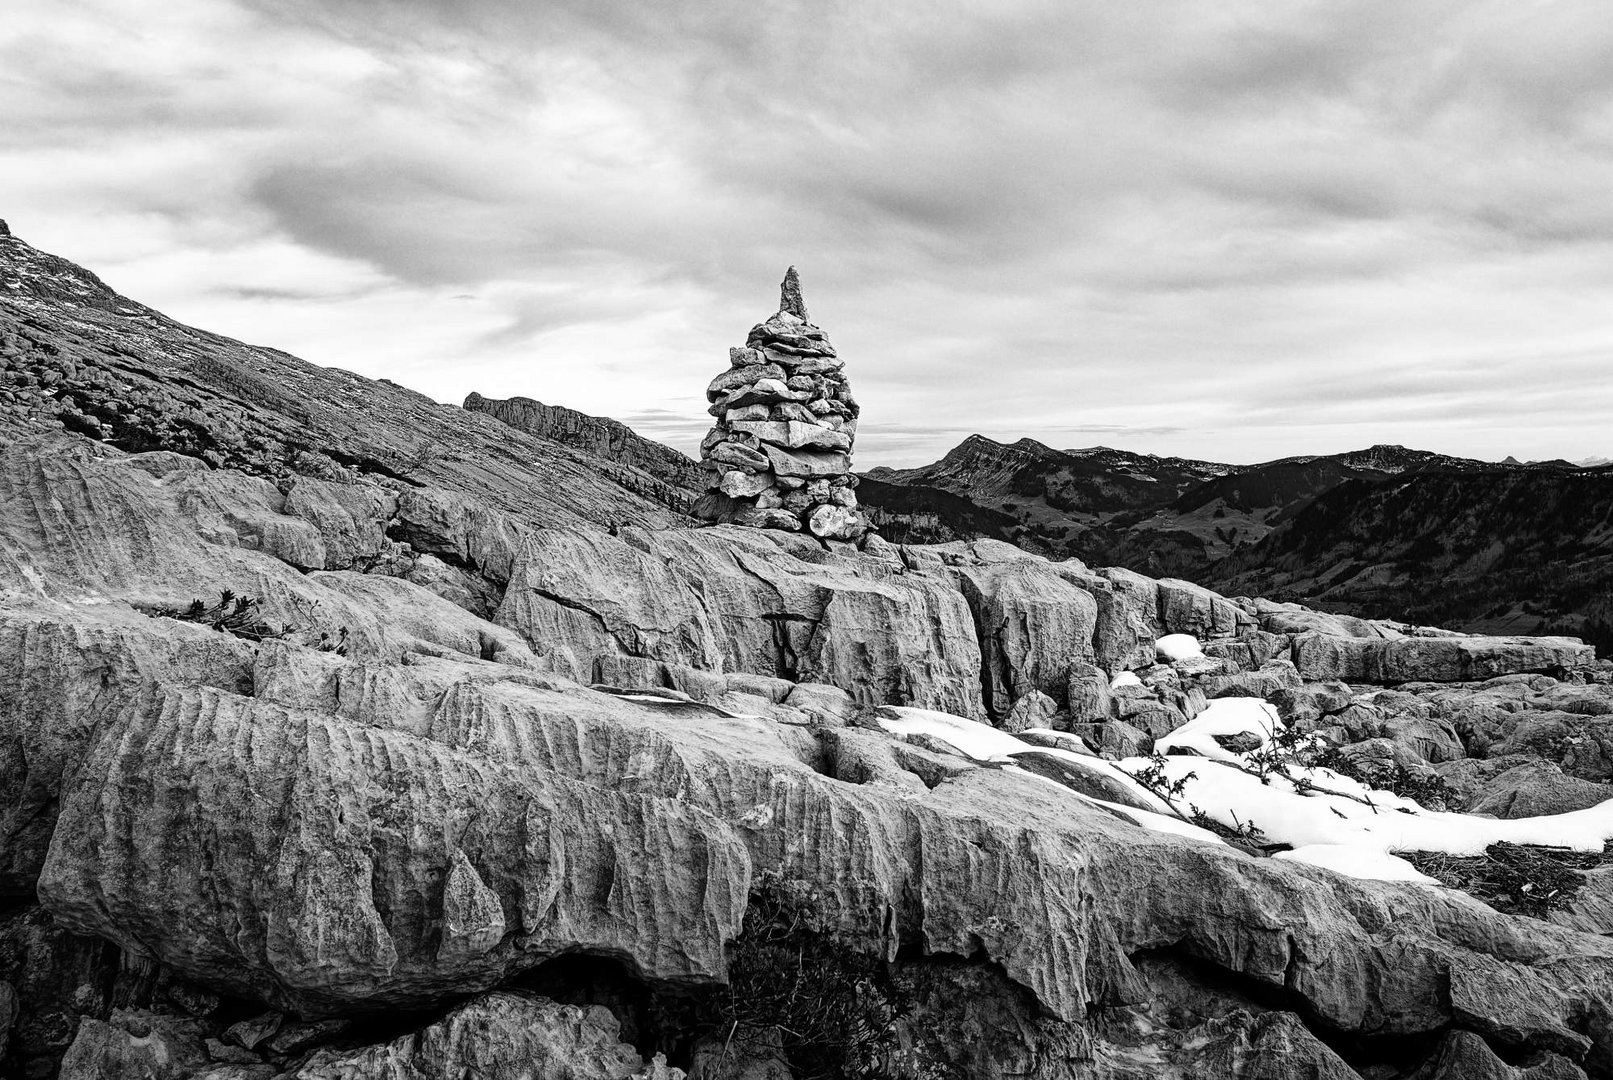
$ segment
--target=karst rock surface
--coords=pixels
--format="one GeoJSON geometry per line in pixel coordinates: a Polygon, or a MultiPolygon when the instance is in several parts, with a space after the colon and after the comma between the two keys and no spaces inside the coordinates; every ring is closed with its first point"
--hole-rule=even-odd
{"type": "Polygon", "coordinates": [[[1504,914],[1456,890],[1367,880],[1154,830],[1088,800],[1049,770],[974,761],[923,737],[896,738],[871,719],[883,705],[915,706],[1059,738],[1144,748],[1222,695],[1256,696],[1347,750],[1450,776],[1453,796],[1497,807],[1583,795],[1613,772],[1613,696],[1591,652],[1571,641],[1469,639],[1219,596],[1189,583],[1042,559],[990,540],[907,548],[732,526],[699,528],[612,480],[585,453],[390,389],[173,325],[68,265],[5,247],[6,421],[0,444],[0,1074],[34,1077],[321,1078],[782,1076],[805,1064],[795,1027],[758,1025],[727,985],[764,957],[818,956],[794,1022],[856,1003],[861,1066],[895,1077],[1179,1078],[1613,1076],[1613,909],[1597,876],[1550,920],[1504,914]],[[287,388],[314,426],[209,383],[213,355],[287,388]],[[237,449],[198,448],[196,427],[165,423],[186,394],[201,417],[238,425],[237,449]],[[386,466],[386,445],[430,424],[444,457],[386,466]],[[117,395],[147,421],[80,422],[117,395]],[[1202,655],[1163,657],[1171,634],[1196,635],[1202,655]],[[322,457],[283,440],[314,431],[322,457]],[[759,925],[784,942],[757,952],[759,925]]]}

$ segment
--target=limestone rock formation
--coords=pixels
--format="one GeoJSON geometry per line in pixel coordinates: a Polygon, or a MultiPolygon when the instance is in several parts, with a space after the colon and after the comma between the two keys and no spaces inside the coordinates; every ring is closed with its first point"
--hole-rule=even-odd
{"type": "MultiPolygon", "coordinates": [[[[1358,774],[1386,774],[1428,799],[1509,816],[1598,805],[1613,770],[1613,669],[1568,639],[1478,639],[1333,617],[1075,561],[1051,562],[998,542],[821,544],[797,529],[692,528],[614,483],[584,452],[325,372],[296,385],[351,391],[352,415],[322,403],[306,437],[329,449],[383,446],[417,423],[441,434],[455,457],[383,471],[279,444],[197,445],[225,413],[268,441],[272,415],[225,404],[189,361],[235,347],[156,320],[84,275],[23,252],[0,297],[9,366],[101,410],[118,385],[194,399],[199,419],[87,430],[32,381],[0,426],[0,1076],[279,1080],[434,1080],[438,1077],[883,1075],[1104,1080],[1613,1075],[1613,879],[1588,851],[1554,877],[1542,917],[1509,914],[1478,889],[1344,876],[1244,830],[1230,839],[1157,813],[1157,801],[1124,780],[1164,736],[1230,698],[1276,715],[1358,774]],[[75,352],[70,377],[38,345],[66,325],[108,336],[129,321],[128,353],[75,352]],[[937,720],[989,743],[978,755],[902,722],[937,720]]],[[[722,456],[771,465],[777,445],[750,434],[722,456]]],[[[1397,830],[1420,811],[1347,805],[1373,826],[1397,830]]],[[[787,441],[804,437],[769,407],[748,420],[787,441]]],[[[807,326],[798,292],[780,310],[807,326]]]]}
{"type": "Polygon", "coordinates": [[[440,1021],[388,1043],[355,1049],[318,1051],[290,1075],[288,1080],[455,1080],[462,1077],[565,1077],[569,1080],[682,1080],[683,1071],[668,1067],[660,1054],[646,1064],[632,1047],[620,1041],[620,1023],[603,1005],[585,1008],[507,992],[494,992],[474,999],[454,1009],[440,1021]]]}
{"type": "Polygon", "coordinates": [[[703,520],[809,533],[823,540],[858,541],[868,532],[868,520],[857,510],[856,478],[850,466],[859,410],[843,372],[843,362],[823,331],[808,321],[797,271],[791,266],[782,284],[780,310],[750,331],[745,347],[730,350],[730,368],[713,379],[706,392],[716,423],[701,444],[702,464],[714,474],[707,494],[695,504],[694,513],[703,520]]]}
{"type": "Polygon", "coordinates": [[[462,403],[465,410],[485,413],[518,430],[585,451],[607,466],[610,478],[638,494],[680,512],[686,512],[705,485],[707,477],[695,462],[676,450],[640,436],[626,425],[610,418],[593,416],[561,406],[548,405],[530,398],[490,399],[473,392],[462,403]]]}

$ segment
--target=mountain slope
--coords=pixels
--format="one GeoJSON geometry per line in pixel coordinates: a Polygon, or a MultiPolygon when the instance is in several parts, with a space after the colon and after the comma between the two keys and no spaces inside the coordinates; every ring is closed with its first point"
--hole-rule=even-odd
{"type": "Polygon", "coordinates": [[[974,435],[933,465],[907,470],[874,470],[868,475],[892,483],[942,486],[965,502],[941,507],[943,524],[962,535],[985,519],[968,504],[1013,516],[1023,527],[980,532],[1039,550],[1214,584],[1226,591],[1298,599],[1347,612],[1365,612],[1486,632],[1526,632],[1544,627],[1606,635],[1593,627],[1608,621],[1601,572],[1558,552],[1550,530],[1582,530],[1583,525],[1561,520],[1556,501],[1580,469],[1565,461],[1497,464],[1386,444],[1333,455],[1291,457],[1245,467],[1108,451],[1055,451],[1027,439],[1008,446],[974,435]],[[1474,477],[1512,476],[1506,509],[1474,510],[1487,520],[1469,522],[1471,530],[1491,529],[1489,541],[1508,571],[1482,580],[1478,571],[1437,561],[1419,567],[1416,553],[1437,550],[1444,513],[1461,516],[1463,499],[1501,500],[1495,484],[1474,477]],[[1402,519],[1383,513],[1374,500],[1414,477],[1416,496],[1402,519]],[[1315,522],[1352,523],[1345,533],[1327,535],[1315,522]],[[1353,579],[1350,573],[1388,562],[1395,565],[1353,579]],[[1327,504],[1298,524],[1314,504],[1327,504]]]}
{"type": "Polygon", "coordinates": [[[1100,520],[1103,515],[1156,506],[1232,467],[1216,463],[1133,454],[1101,447],[1084,450],[1055,450],[1029,438],[1006,445],[977,434],[970,436],[940,460],[928,466],[900,470],[885,468],[871,470],[867,475],[887,483],[928,485],[961,494],[985,505],[1013,503],[1017,508],[1040,504],[1053,514],[1062,512],[1075,521],[1100,520]]]}
{"type": "Polygon", "coordinates": [[[1319,496],[1257,544],[1237,552],[1206,570],[1206,580],[1224,590],[1292,599],[1350,613],[1393,611],[1407,620],[1493,633],[1534,632],[1547,629],[1589,634],[1606,649],[1613,617],[1613,469],[1490,468],[1406,474],[1392,481],[1349,479],[1319,496]]]}
{"type": "Polygon", "coordinates": [[[302,473],[363,476],[446,487],[536,524],[603,523],[626,520],[662,528],[681,518],[609,477],[598,458],[544,438],[523,434],[485,415],[446,406],[384,380],[375,381],[183,325],[117,293],[87,270],[27,245],[7,232],[0,236],[0,443],[62,426],[128,451],[172,449],[268,478],[302,473]]]}
{"type": "Polygon", "coordinates": [[[710,476],[697,463],[672,448],[640,436],[626,425],[610,418],[598,417],[565,407],[546,405],[532,398],[488,399],[473,391],[462,404],[467,411],[484,413],[514,428],[582,450],[599,461],[627,467],[612,477],[641,495],[681,513],[706,489],[710,476]],[[640,477],[651,478],[659,483],[641,483],[640,477]]]}
{"type": "MultiPolygon", "coordinates": [[[[978,510],[953,502],[938,502],[934,508],[943,527],[963,536],[984,514],[1005,515],[1018,523],[1017,529],[995,525],[993,535],[1018,543],[1030,550],[1055,552],[1094,561],[1118,563],[1157,573],[1171,573],[1206,560],[1201,539],[1169,527],[1152,527],[1145,539],[1131,529],[1111,530],[1110,521],[1143,516],[1232,467],[1218,463],[1137,454],[1100,447],[1081,450],[1055,450],[1029,438],[1007,445],[977,434],[969,437],[934,464],[912,469],[876,468],[865,476],[886,485],[940,489],[976,505],[978,510]]],[[[864,495],[863,502],[895,515],[896,498],[886,489],[876,488],[864,495]]]]}

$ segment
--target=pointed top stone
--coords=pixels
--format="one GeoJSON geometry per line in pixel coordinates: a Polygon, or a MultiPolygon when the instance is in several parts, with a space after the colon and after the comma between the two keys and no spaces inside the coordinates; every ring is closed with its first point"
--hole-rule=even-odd
{"type": "Polygon", "coordinates": [[[809,321],[802,294],[800,282],[796,268],[792,265],[788,269],[781,285],[780,311],[792,314],[804,322],[809,321]]]}

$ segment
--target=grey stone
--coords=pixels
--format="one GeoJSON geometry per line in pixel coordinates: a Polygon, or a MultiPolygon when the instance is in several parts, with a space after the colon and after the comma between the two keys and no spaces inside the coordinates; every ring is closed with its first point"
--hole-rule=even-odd
{"type": "Polygon", "coordinates": [[[762,448],[765,454],[766,463],[780,476],[795,476],[809,479],[843,474],[850,469],[849,457],[843,452],[808,450],[788,450],[764,443],[762,448]]]}
{"type": "Polygon", "coordinates": [[[707,453],[707,460],[726,467],[725,472],[733,468],[748,469],[759,472],[770,468],[770,456],[762,451],[732,442],[725,442],[716,446],[707,453]]]}
{"type": "Polygon", "coordinates": [[[788,377],[785,371],[777,365],[768,363],[732,367],[716,376],[709,384],[706,392],[708,401],[715,401],[721,398],[725,398],[735,391],[754,386],[765,380],[781,381],[788,377]]]}
{"type": "Polygon", "coordinates": [[[1018,732],[1033,728],[1050,727],[1058,708],[1057,702],[1047,694],[1034,690],[1015,699],[999,726],[1005,731],[1018,732]]]}
{"type": "Polygon", "coordinates": [[[807,448],[840,451],[849,451],[851,447],[851,437],[817,424],[808,424],[795,421],[741,421],[731,424],[733,430],[756,437],[763,443],[790,449],[807,448]]]}
{"type": "Polygon", "coordinates": [[[660,1054],[647,1064],[632,1047],[621,1041],[620,1022],[603,1006],[560,1005],[545,999],[504,990],[473,998],[427,1028],[383,1044],[353,1049],[319,1050],[288,1076],[293,1080],[352,1080],[355,1076],[385,1080],[458,1080],[465,1077],[566,1077],[570,1080],[682,1080],[682,1071],[668,1067],[660,1054]]]}
{"type": "Polygon", "coordinates": [[[723,474],[718,486],[722,493],[734,499],[753,498],[768,490],[773,486],[772,479],[766,473],[747,472],[740,470],[731,470],[723,474]]]}
{"type": "Polygon", "coordinates": [[[1389,684],[1414,681],[1448,682],[1473,681],[1505,674],[1590,666],[1595,660],[1594,649],[1574,639],[1558,637],[1524,638],[1481,637],[1475,636],[1423,637],[1380,640],[1312,634],[1299,635],[1294,644],[1294,662],[1306,679],[1339,679],[1347,682],[1389,684]]]}

